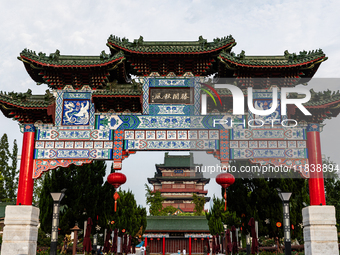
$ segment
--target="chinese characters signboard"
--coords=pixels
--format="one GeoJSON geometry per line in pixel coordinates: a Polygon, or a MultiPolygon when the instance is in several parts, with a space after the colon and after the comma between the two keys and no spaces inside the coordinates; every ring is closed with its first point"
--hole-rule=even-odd
{"type": "Polygon", "coordinates": [[[150,88],[150,103],[153,104],[192,104],[192,90],[189,88],[150,88]]]}

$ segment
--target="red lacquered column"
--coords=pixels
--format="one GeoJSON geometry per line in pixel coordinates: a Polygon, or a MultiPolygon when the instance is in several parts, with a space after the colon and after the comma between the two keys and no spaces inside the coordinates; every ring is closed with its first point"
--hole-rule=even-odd
{"type": "Polygon", "coordinates": [[[322,164],[322,160],[320,138],[320,128],[319,124],[313,123],[307,125],[307,140],[308,156],[310,177],[309,182],[310,205],[321,205],[319,204],[326,205],[325,196],[324,181],[323,177],[322,164]]]}
{"type": "Polygon", "coordinates": [[[146,251],[147,243],[147,237],[145,237],[145,245],[144,243],[145,248],[144,255],[146,255],[146,251]]]}
{"type": "Polygon", "coordinates": [[[208,243],[208,250],[207,255],[211,254],[210,253],[210,244],[209,237],[207,237],[208,243]]]}
{"type": "Polygon", "coordinates": [[[165,237],[163,235],[163,255],[165,255],[165,237]]]}
{"type": "Polygon", "coordinates": [[[192,242],[192,239],[190,235],[189,237],[189,255],[191,255],[192,245],[191,240],[192,242]]]}
{"type": "Polygon", "coordinates": [[[34,180],[32,179],[33,173],[33,161],[35,134],[35,128],[33,124],[24,124],[24,131],[22,148],[21,159],[19,178],[18,189],[17,201],[17,205],[32,205],[33,191],[34,180]]]}

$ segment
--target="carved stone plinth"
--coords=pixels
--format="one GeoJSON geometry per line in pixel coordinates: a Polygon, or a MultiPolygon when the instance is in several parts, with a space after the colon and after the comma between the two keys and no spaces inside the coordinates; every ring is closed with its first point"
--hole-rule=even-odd
{"type": "Polygon", "coordinates": [[[311,206],[303,208],[302,212],[303,216],[304,236],[304,241],[305,255],[321,255],[330,254],[335,255],[339,254],[335,212],[335,206],[311,206]]]}
{"type": "Polygon", "coordinates": [[[1,255],[9,255],[20,254],[35,255],[37,248],[38,231],[39,217],[39,209],[33,206],[23,205],[17,206],[6,206],[3,234],[3,238],[1,250],[1,255]]]}

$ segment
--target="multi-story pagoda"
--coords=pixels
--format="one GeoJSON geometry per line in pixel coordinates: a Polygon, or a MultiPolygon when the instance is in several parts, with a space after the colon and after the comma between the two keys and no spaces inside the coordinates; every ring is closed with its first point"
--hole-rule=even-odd
{"type": "Polygon", "coordinates": [[[193,154],[183,156],[181,155],[170,155],[165,152],[164,164],[156,164],[156,171],[154,178],[148,178],[148,182],[153,185],[154,191],[159,191],[165,199],[162,204],[164,208],[168,206],[172,206],[179,209],[184,212],[194,212],[194,205],[192,197],[194,193],[198,196],[204,197],[206,202],[210,201],[210,197],[206,197],[208,191],[203,188],[211,180],[208,178],[204,178],[202,172],[195,172],[195,166],[200,166],[194,163],[193,154]]]}

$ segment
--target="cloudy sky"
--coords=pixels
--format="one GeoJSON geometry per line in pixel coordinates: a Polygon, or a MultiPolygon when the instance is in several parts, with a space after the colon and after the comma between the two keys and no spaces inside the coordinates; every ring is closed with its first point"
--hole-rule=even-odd
{"type": "MultiPolygon", "coordinates": [[[[0,90],[10,92],[26,92],[29,87],[36,94],[43,94],[47,87],[46,85],[37,86],[29,76],[21,62],[16,59],[24,48],[49,54],[59,49],[62,55],[99,55],[102,50],[109,52],[106,43],[110,34],[126,37],[131,41],[142,35],[145,41],[196,41],[200,35],[209,41],[217,37],[222,37],[231,34],[237,42],[233,52],[240,53],[243,49],[247,55],[283,55],[285,49],[292,53],[307,50],[323,49],[329,59],[321,65],[315,77],[322,78],[340,78],[340,17],[339,13],[340,5],[338,1],[258,1],[227,1],[223,0],[209,1],[198,0],[190,1],[182,0],[154,1],[150,0],[138,1],[125,0],[121,1],[93,1],[84,0],[80,1],[0,1],[0,90]]],[[[155,163],[163,163],[163,153],[153,153],[138,153],[123,161],[123,172],[127,175],[128,181],[123,187],[133,189],[139,204],[145,205],[144,186],[147,177],[153,177],[155,163]]],[[[340,165],[338,146],[340,142],[339,129],[340,115],[337,119],[327,120],[322,135],[322,153],[340,165]]],[[[11,142],[16,138],[21,149],[22,136],[16,122],[6,118],[0,114],[0,135],[7,133],[11,142]]],[[[314,90],[319,91],[327,89],[336,90],[340,89],[340,85],[333,83],[333,85],[315,86],[314,90]]],[[[215,192],[220,196],[218,187],[213,179],[208,187],[210,197],[215,192]]]]}

